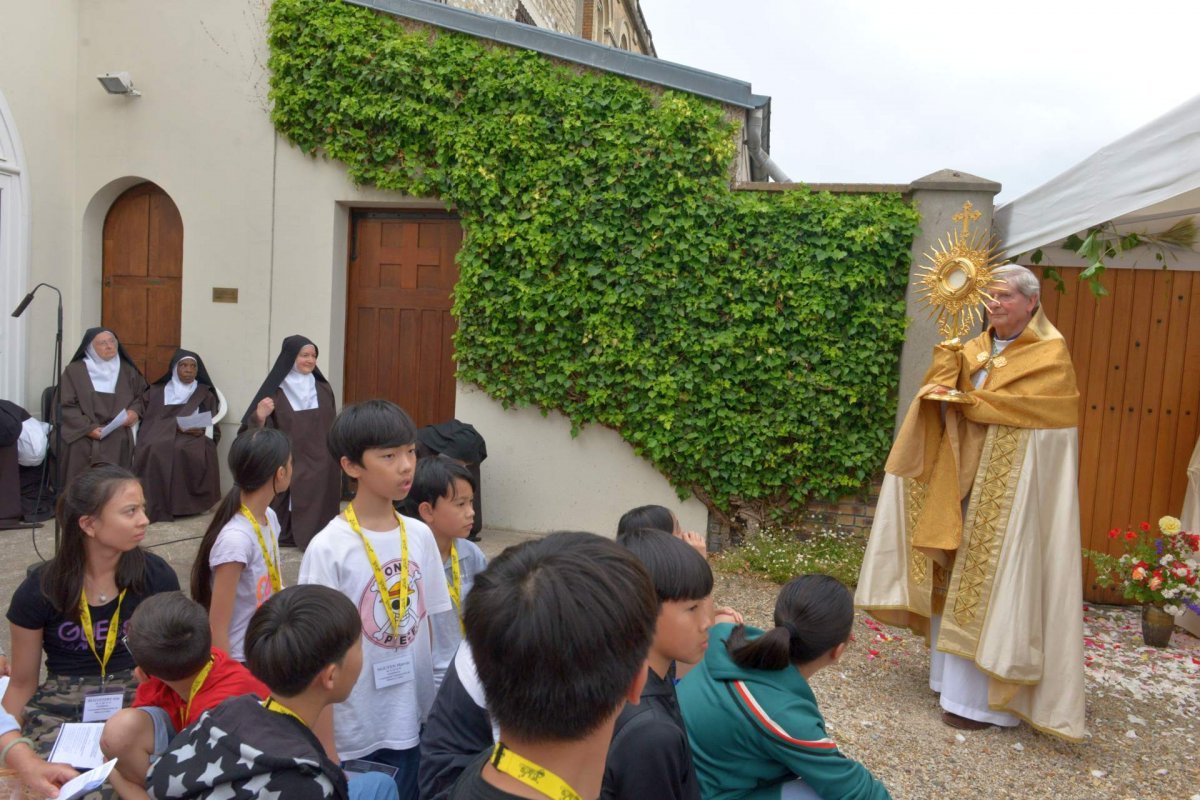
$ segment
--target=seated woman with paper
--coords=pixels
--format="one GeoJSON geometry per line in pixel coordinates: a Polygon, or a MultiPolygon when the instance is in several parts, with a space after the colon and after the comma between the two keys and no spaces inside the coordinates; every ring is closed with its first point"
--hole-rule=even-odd
{"type": "Polygon", "coordinates": [[[204,513],[221,498],[217,449],[218,433],[211,421],[220,408],[217,393],[199,354],[179,348],[173,356],[169,370],[148,389],[145,396],[145,409],[139,430],[134,459],[134,470],[141,479],[145,490],[148,516],[151,522],[170,521],[176,517],[204,513]]]}
{"type": "Polygon", "coordinates": [[[134,440],[132,429],[137,423],[143,410],[143,397],[147,383],[135,363],[110,329],[100,327],[87,329],[79,347],[63,371],[61,378],[62,480],[64,485],[96,463],[112,463],[129,469],[132,463],[134,440]]]}

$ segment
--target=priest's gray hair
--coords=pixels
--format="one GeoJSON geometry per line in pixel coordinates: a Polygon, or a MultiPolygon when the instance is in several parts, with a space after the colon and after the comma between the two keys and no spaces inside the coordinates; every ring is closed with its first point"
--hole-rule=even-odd
{"type": "Polygon", "coordinates": [[[1040,298],[1041,284],[1038,278],[1032,271],[1025,267],[1017,264],[1005,263],[993,269],[993,278],[997,281],[1003,281],[1015,288],[1026,298],[1040,298]]]}

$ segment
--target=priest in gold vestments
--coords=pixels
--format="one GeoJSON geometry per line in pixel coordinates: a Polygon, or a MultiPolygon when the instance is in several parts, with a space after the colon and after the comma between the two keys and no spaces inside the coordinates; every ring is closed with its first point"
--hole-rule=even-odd
{"type": "Polygon", "coordinates": [[[886,624],[907,627],[924,636],[931,647],[931,688],[940,695],[944,723],[962,729],[1017,725],[1022,718],[1040,731],[1076,741],[1085,737],[1081,553],[1078,490],[1078,393],[1073,366],[1063,337],[1041,311],[1039,279],[1022,266],[1002,265],[996,269],[987,330],[960,347],[937,345],[930,368],[893,444],[856,595],[856,605],[886,624]],[[936,397],[955,389],[965,402],[937,402],[936,397]]]}

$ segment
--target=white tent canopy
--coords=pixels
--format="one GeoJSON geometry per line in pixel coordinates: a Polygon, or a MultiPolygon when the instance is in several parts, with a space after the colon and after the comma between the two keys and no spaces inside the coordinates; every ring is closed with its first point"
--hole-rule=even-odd
{"type": "MultiPolygon", "coordinates": [[[[1039,187],[996,209],[993,223],[1005,253],[1011,257],[1058,244],[1068,236],[1111,221],[1119,233],[1159,233],[1184,218],[1200,213],[1200,95],[1106,147],[1039,187]]],[[[1108,265],[1155,268],[1164,266],[1148,251],[1141,247],[1108,265]]],[[[1200,269],[1200,254],[1185,250],[1168,253],[1167,266],[1178,269],[1200,269]]]]}

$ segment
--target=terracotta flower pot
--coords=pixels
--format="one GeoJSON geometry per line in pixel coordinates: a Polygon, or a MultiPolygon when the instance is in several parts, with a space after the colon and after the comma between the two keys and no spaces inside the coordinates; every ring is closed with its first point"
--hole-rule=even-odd
{"type": "Polygon", "coordinates": [[[1174,626],[1174,617],[1155,605],[1148,603],[1143,606],[1141,623],[1144,642],[1148,646],[1164,648],[1169,646],[1174,626]]]}

